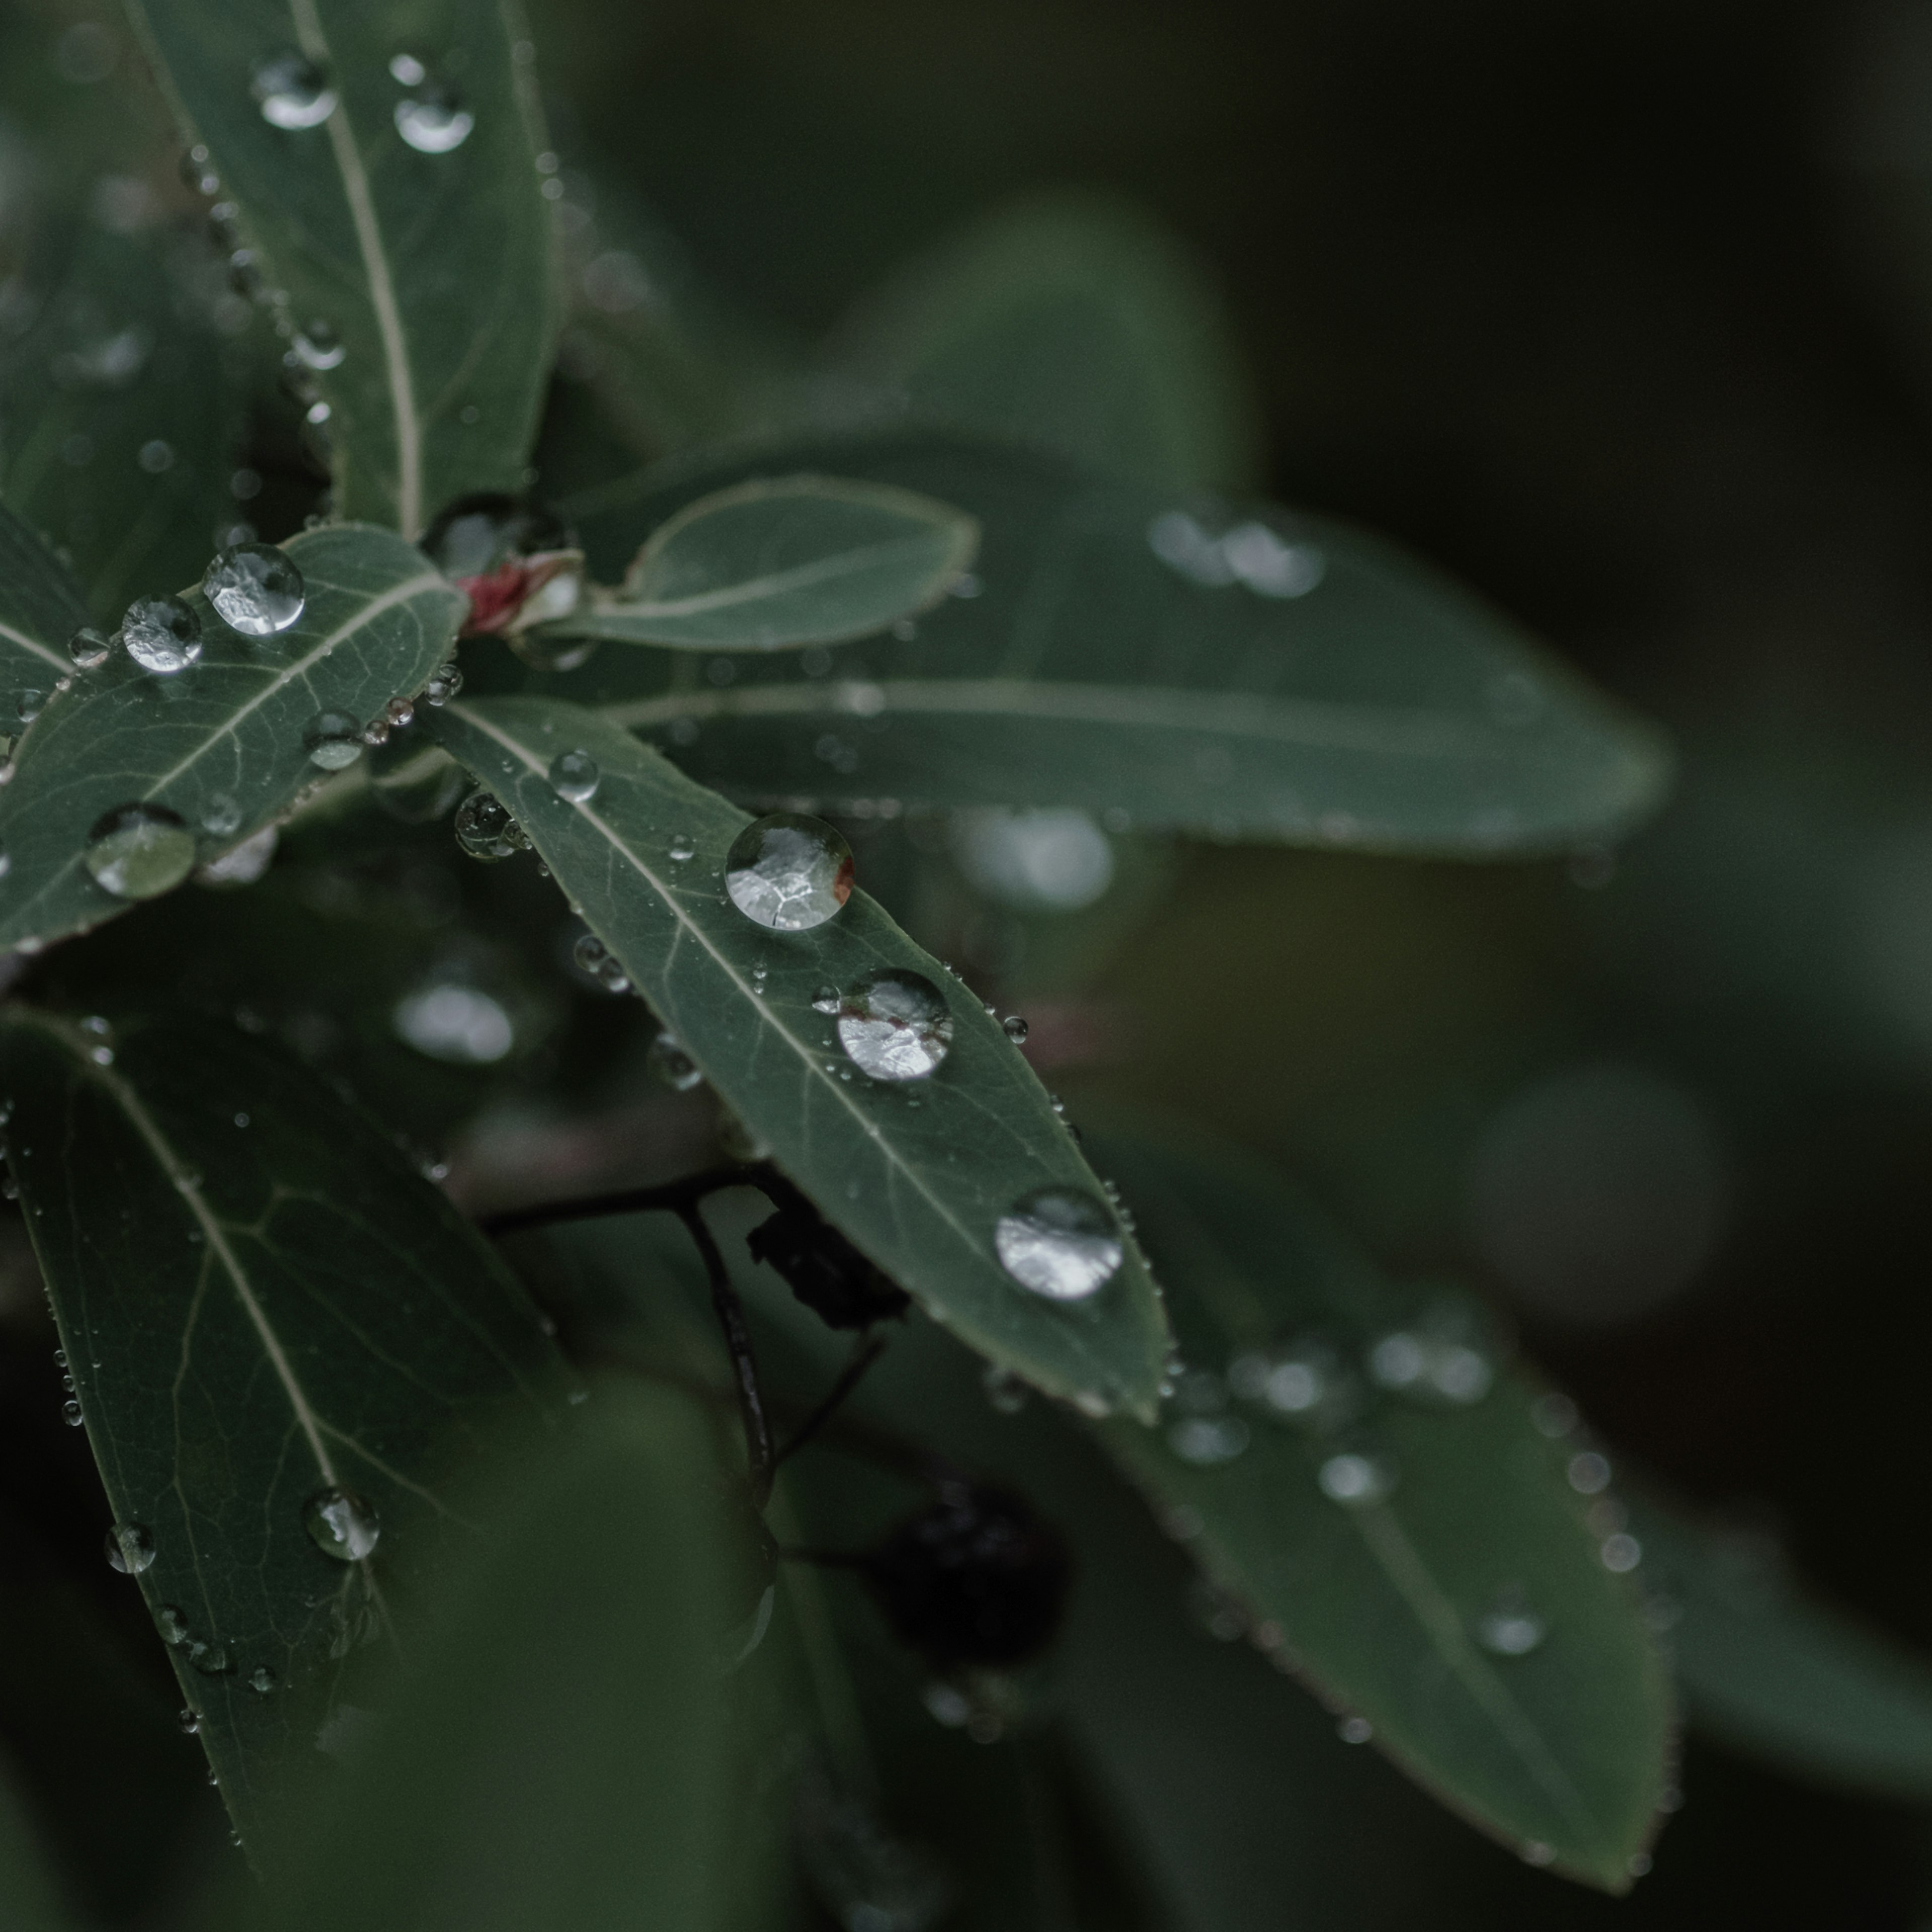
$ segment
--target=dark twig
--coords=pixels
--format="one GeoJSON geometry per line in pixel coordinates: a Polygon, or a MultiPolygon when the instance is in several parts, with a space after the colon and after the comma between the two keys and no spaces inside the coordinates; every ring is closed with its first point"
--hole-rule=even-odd
{"type": "Polygon", "coordinates": [[[769,1498],[775,1465],[772,1442],[761,1397],[753,1351],[742,1307],[722,1254],[703,1216],[698,1199],[693,1198],[680,1205],[676,1210],[698,1249],[708,1274],[713,1306],[732,1364],[748,1457],[748,1476],[753,1508],[762,1511],[769,1498]]]}
{"type": "Polygon", "coordinates": [[[886,1336],[876,1333],[862,1337],[846,1365],[826,1394],[776,1453],[775,1464],[781,1464],[803,1447],[842,1406],[886,1347],[886,1336]]]}
{"type": "Polygon", "coordinates": [[[566,1221],[652,1211],[671,1211],[683,1216],[687,1209],[712,1193],[740,1184],[765,1190],[766,1171],[759,1167],[735,1166],[707,1170],[662,1184],[560,1201],[532,1204],[484,1217],[478,1224],[482,1231],[494,1236],[508,1234],[566,1221]]]}

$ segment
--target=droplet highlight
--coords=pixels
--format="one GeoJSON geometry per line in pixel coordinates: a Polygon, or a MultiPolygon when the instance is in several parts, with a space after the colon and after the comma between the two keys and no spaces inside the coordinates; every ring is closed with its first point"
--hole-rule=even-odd
{"type": "Polygon", "coordinates": [[[141,1574],[151,1567],[156,1553],[151,1532],[142,1525],[130,1523],[115,1525],[107,1531],[104,1540],[105,1553],[110,1567],[119,1573],[131,1576],[141,1574]]]}
{"type": "Polygon", "coordinates": [[[287,630],[299,620],[305,604],[305,586],[300,569],[280,548],[267,544],[249,543],[226,548],[215,555],[204,573],[202,587],[212,606],[229,627],[244,635],[257,638],[287,630]]]}
{"type": "Polygon", "coordinates": [[[114,809],[98,820],[91,831],[83,862],[97,884],[117,898],[139,901],[157,897],[178,886],[192,870],[196,857],[194,837],[179,815],[164,806],[139,801],[114,809]]]}
{"type": "Polygon", "coordinates": [[[579,748],[562,752],[550,762],[547,776],[552,790],[561,799],[571,804],[587,803],[596,794],[602,777],[599,767],[588,752],[579,748]]]}
{"type": "Polygon", "coordinates": [[[454,823],[455,836],[460,848],[468,856],[484,862],[497,862],[529,849],[529,838],[512,814],[492,794],[480,790],[472,794],[458,810],[454,823]]]}
{"type": "Polygon", "coordinates": [[[282,50],[257,59],[251,72],[250,87],[263,118],[273,126],[288,131],[318,127],[334,110],[338,97],[324,70],[298,50],[282,50]]]}
{"type": "Polygon", "coordinates": [[[474,129],[474,118],[454,92],[445,88],[431,86],[417,94],[398,101],[393,113],[397,132],[410,148],[424,154],[442,154],[460,147],[474,129]]]}
{"type": "Polygon", "coordinates": [[[725,869],[725,890],[739,910],[756,923],[781,932],[806,931],[828,922],[844,908],[853,890],[854,868],[850,848],[836,829],[817,818],[780,812],[759,818],[740,832],[728,850],[725,869]]]}
{"type": "Polygon", "coordinates": [[[203,650],[200,620],[192,608],[176,596],[156,596],[136,599],[127,608],[120,629],[120,640],[131,660],[152,674],[166,676],[177,674],[199,661],[203,650]]]}
{"type": "Polygon", "coordinates": [[[324,1489],[310,1498],[303,1510],[303,1522],[313,1542],[326,1554],[343,1562],[360,1562],[373,1554],[381,1534],[379,1518],[373,1506],[352,1492],[338,1486],[324,1489]]]}
{"type": "Polygon", "coordinates": [[[887,1082],[924,1079],[934,1072],[950,1050],[955,1026],[944,996],[930,980],[906,969],[886,967],[868,974],[846,990],[836,1024],[840,1042],[855,1067],[873,1079],[887,1082]]]}
{"type": "Polygon", "coordinates": [[[333,772],[346,769],[360,758],[364,748],[361,722],[344,712],[326,710],[316,714],[304,731],[303,742],[309,762],[322,770],[333,772]]]}
{"type": "Polygon", "coordinates": [[[1031,1292],[1054,1300],[1075,1302],[1099,1292],[1118,1273],[1125,1257],[1123,1237],[1112,1215],[1103,1204],[1089,1194],[1070,1188],[1047,1186],[1024,1196],[995,1225],[994,1248],[1008,1276],[1031,1292]]]}

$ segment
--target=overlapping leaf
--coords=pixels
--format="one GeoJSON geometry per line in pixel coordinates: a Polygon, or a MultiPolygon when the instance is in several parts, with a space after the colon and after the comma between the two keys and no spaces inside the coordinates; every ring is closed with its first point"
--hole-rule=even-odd
{"type": "Polygon", "coordinates": [[[1004,207],[905,266],[862,303],[842,331],[836,364],[848,377],[896,391],[923,414],[1028,441],[1109,472],[1171,488],[1239,486],[1252,480],[1256,413],[1240,355],[1204,270],[1178,239],[1130,204],[1085,192],[1039,194],[1004,207]]]}
{"type": "Polygon", "coordinates": [[[860,638],[919,614],[947,594],[972,560],[978,537],[974,519],[949,505],[892,487],[830,477],[798,476],[743,484],[693,502],[653,533],[633,564],[621,592],[593,598],[576,614],[544,627],[544,633],[711,650],[771,650],[860,638]]]}
{"type": "Polygon", "coordinates": [[[610,716],[664,743],[691,774],[746,801],[784,799],[844,808],[998,805],[1084,807],[1132,825],[1364,848],[1472,855],[1562,848],[1612,836],[1656,806],[1669,766],[1658,736],[1538,652],[1507,620],[1390,546],[1342,524],[1107,482],[1049,456],[937,432],[904,430],[772,442],[667,466],[570,506],[596,566],[614,572],[646,532],[700,496],[742,480],[807,469],[910,488],[962,508],[982,526],[976,581],[920,620],[914,638],[887,637],[816,657],[747,659],[699,668],[680,653],[609,651],[544,688],[607,708],[610,716]]]}
{"type": "Polygon", "coordinates": [[[0,847],[9,862],[0,881],[0,946],[44,941],[87,928],[126,908],[86,868],[88,838],[104,816],[130,802],[148,802],[175,812],[210,856],[273,820],[316,771],[308,736],[323,713],[353,722],[376,717],[392,697],[416,692],[449,650],[464,602],[412,547],[384,530],[342,525],[298,535],[286,548],[304,577],[308,604],[295,626],[274,636],[249,639],[229,628],[196,590],[188,598],[200,614],[205,647],[201,662],[171,677],[151,676],[117,649],[106,664],[55,695],[20,743],[13,778],[0,795],[0,847]]]}
{"type": "Polygon", "coordinates": [[[718,1091],[826,1214],[938,1318],[993,1360],[1093,1408],[1149,1411],[1160,1373],[1166,1332],[1153,1285],[1132,1246],[1114,1277],[1088,1299],[1050,1303],[1022,1288],[1003,1269],[994,1246],[996,1222],[1033,1188],[1055,1184],[1094,1195],[1098,1186],[1030,1070],[993,1018],[941,965],[912,944],[863,892],[854,892],[837,917],[806,932],[773,932],[743,916],[723,892],[724,860],[745,816],[608,722],[554,700],[501,699],[454,704],[432,715],[430,730],[511,810],[567,894],[718,1091]],[[841,1048],[832,1018],[813,1001],[886,967],[910,970],[944,991],[954,1029],[949,1052],[930,1078],[876,1082],[857,1070],[841,1048]],[[546,775],[555,758],[568,752],[586,752],[600,774],[595,795],[576,803],[559,795],[546,775]]]}
{"type": "Polygon", "coordinates": [[[554,1349],[519,1290],[454,1209],[363,1115],[230,1028],[183,1018],[82,1024],[13,1005],[0,1031],[0,1080],[13,1107],[7,1154],[52,1301],[69,1370],[123,1542],[132,1569],[162,1631],[232,1816],[254,1834],[280,1784],[350,1740],[358,1720],[338,1703],[339,1682],[362,1647],[388,1641],[390,1588],[418,1582],[455,1525],[444,1492],[504,1432],[546,1423],[560,1372],[554,1349]],[[324,1553],[305,1521],[312,1498],[339,1486],[374,1508],[380,1528],[374,1555],[355,1562],[324,1553]]]}
{"type": "Polygon", "coordinates": [[[470,490],[518,488],[548,374],[554,317],[549,285],[549,224],[536,163],[542,144],[529,66],[533,55],[514,7],[499,0],[440,0],[403,11],[328,0],[130,0],[189,140],[206,146],[247,250],[327,409],[338,511],[416,534],[450,500],[470,490]],[[314,81],[292,86],[275,125],[277,92],[260,64],[292,53],[308,61],[334,100],[328,112],[314,81]]]}
{"type": "Polygon", "coordinates": [[[1394,1298],[1276,1179],[1228,1154],[1185,1156],[1110,1140],[1100,1153],[1133,1204],[1166,1286],[1186,1372],[1160,1433],[1110,1423],[1105,1443],[1163,1510],[1183,1513],[1204,1567],[1262,1623],[1282,1658],[1366,1723],[1394,1760],[1471,1820],[1541,1862],[1620,1892],[1654,1825],[1670,1736],[1669,1688],[1626,1570],[1636,1553],[1586,1523],[1556,1450],[1532,1426],[1532,1392],[1394,1298]]]}

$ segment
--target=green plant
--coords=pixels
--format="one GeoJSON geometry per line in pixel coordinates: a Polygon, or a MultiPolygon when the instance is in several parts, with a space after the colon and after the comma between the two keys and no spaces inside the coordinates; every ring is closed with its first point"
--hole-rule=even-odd
{"type": "MultiPolygon", "coordinates": [[[[1379,540],[1225,494],[1246,461],[1246,417],[1210,303],[1162,238],[1105,204],[1026,207],[908,272],[810,366],[796,366],[681,295],[643,232],[586,257],[534,87],[534,52],[512,8],[136,4],[219,255],[159,218],[119,220],[97,194],[9,352],[0,680],[20,716],[0,794],[8,1161],[112,1511],[110,1560],[135,1580],[166,1646],[269,1917],[406,1926],[772,1923],[828,1910],[856,1932],[959,1922],[1149,1922],[1162,1910],[1114,1815],[1132,1756],[1119,1703],[1198,1665],[1167,1655],[1181,1566],[1196,1608],[1329,1703],[1448,1806],[1531,1862],[1613,1892],[1643,1869],[1670,1799],[1672,1716],[1642,1548],[1680,1540],[1685,1654],[1722,1622],[1694,1532],[1632,1526],[1566,1399],[1541,1386],[1480,1304],[1451,1284],[1393,1285],[1280,1178],[1153,1122],[1097,1124],[1084,1142],[1022,1052],[1026,1034],[914,938],[950,825],[983,890],[1065,906],[1042,862],[1159,866],[1165,840],[1298,843],[1472,860],[1587,850],[1655,806],[1669,760],[1656,735],[1561,670],[1506,620],[1379,540]],[[647,1060],[668,1085],[683,1178],[525,1184],[480,1232],[434,1183],[437,1142],[490,1106],[556,1125],[632,1093],[647,1060]],[[279,459],[268,499],[304,526],[272,546],[238,524],[279,459]],[[937,1858],[900,1814],[944,1813],[959,1834],[937,1858]],[[1060,1629],[1070,1562],[1090,1606],[1060,1629]]],[[[1828,1691],[1808,1720],[1780,1690],[1808,1669],[1883,1682],[1840,1632],[1785,1622],[1756,1682],[1707,1681],[1744,1729],[1920,1780],[1928,1755],[1916,1704],[1898,1736],[1839,1738],[1828,1691]]],[[[16,1918],[52,1916],[28,1850],[16,1918]]]]}

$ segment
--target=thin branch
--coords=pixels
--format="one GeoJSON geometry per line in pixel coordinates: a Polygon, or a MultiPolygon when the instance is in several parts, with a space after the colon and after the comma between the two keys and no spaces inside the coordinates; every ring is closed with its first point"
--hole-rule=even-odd
{"type": "Polygon", "coordinates": [[[703,1216],[698,1199],[692,1199],[676,1210],[698,1248],[709,1279],[713,1306],[733,1366],[736,1394],[746,1442],[748,1480],[753,1508],[760,1512],[769,1498],[775,1466],[772,1437],[763,1405],[754,1354],[742,1310],[722,1256],[703,1216]]]}
{"type": "Polygon", "coordinates": [[[885,1351],[886,1336],[874,1333],[862,1337],[848,1363],[824,1396],[777,1452],[774,1462],[781,1464],[803,1447],[845,1401],[872,1366],[885,1351]]]}
{"type": "Polygon", "coordinates": [[[713,1192],[741,1184],[765,1190],[765,1172],[761,1168],[734,1166],[706,1170],[666,1183],[554,1202],[536,1203],[484,1216],[478,1224],[483,1232],[495,1237],[567,1221],[651,1211],[671,1211],[683,1216],[689,1208],[713,1192]]]}

